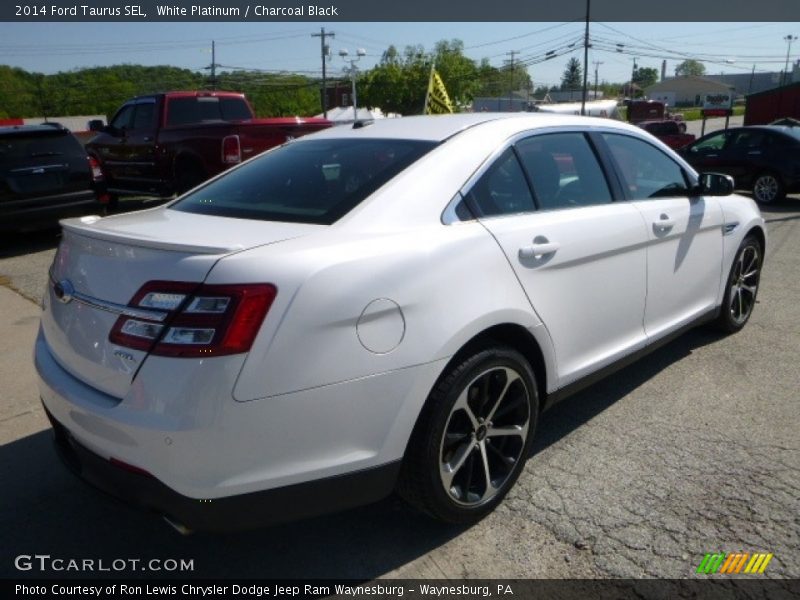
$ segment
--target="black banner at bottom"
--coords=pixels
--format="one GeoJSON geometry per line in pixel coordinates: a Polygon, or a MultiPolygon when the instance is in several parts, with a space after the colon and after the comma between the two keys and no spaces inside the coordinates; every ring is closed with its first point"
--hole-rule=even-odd
{"type": "Polygon", "coordinates": [[[384,599],[409,598],[423,600],[437,599],[490,598],[506,599],[523,598],[576,600],[581,599],[664,599],[695,598],[709,600],[734,598],[784,600],[800,598],[800,580],[749,579],[708,577],[703,579],[671,580],[486,580],[425,580],[393,579],[368,581],[334,580],[281,581],[275,580],[129,580],[98,579],[94,580],[4,580],[2,598],[60,598],[73,600],[83,598],[117,599],[122,598],[151,598],[256,599],[271,598],[313,600],[323,598],[384,599]]]}

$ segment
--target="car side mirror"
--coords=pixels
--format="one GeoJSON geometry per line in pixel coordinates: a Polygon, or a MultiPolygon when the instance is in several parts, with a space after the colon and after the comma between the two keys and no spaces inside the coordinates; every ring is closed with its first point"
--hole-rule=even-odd
{"type": "Polygon", "coordinates": [[[103,119],[93,119],[88,122],[88,130],[95,132],[100,132],[104,130],[105,126],[103,119]]]}
{"type": "Polygon", "coordinates": [[[716,173],[700,173],[698,189],[700,195],[715,196],[727,196],[732,194],[734,190],[734,183],[733,178],[728,175],[716,173]]]}

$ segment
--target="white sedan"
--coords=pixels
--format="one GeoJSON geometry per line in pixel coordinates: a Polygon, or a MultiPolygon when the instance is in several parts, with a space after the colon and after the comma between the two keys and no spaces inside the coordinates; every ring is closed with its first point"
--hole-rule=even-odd
{"type": "Polygon", "coordinates": [[[395,490],[421,510],[447,522],[474,522],[492,510],[515,483],[530,452],[539,413],[558,400],[639,357],[688,328],[710,320],[729,333],[743,328],[754,308],[766,241],[765,223],[751,199],[732,194],[732,181],[722,175],[698,175],[685,161],[639,128],[610,120],[561,115],[479,114],[394,119],[335,128],[290,142],[213,179],[167,205],[134,214],[63,221],[63,238],[51,269],[35,353],[41,396],[66,464],[96,486],[161,513],[180,530],[230,530],[351,507],[379,499],[395,490]]]}

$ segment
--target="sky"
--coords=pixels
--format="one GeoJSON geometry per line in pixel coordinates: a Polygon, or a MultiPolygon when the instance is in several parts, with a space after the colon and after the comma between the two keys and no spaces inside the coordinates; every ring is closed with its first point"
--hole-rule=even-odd
{"type": "MultiPolygon", "coordinates": [[[[584,22],[552,23],[318,23],[211,23],[205,22],[183,23],[18,23],[0,22],[0,63],[48,74],[81,68],[119,64],[170,65],[198,71],[211,64],[211,40],[215,40],[216,60],[221,70],[244,69],[297,72],[313,76],[321,76],[320,38],[310,36],[324,27],[336,36],[328,41],[332,54],[326,65],[329,75],[340,75],[347,64],[337,53],[346,48],[353,59],[359,47],[367,53],[357,64],[359,69],[369,69],[391,43],[401,50],[408,45],[422,45],[428,51],[441,39],[461,39],[467,56],[476,60],[486,59],[497,68],[512,58],[524,62],[535,85],[557,85],[571,55],[583,60],[584,22]],[[555,58],[545,60],[549,51],[555,51],[555,58]]],[[[800,36],[800,22],[771,23],[626,23],[592,23],[590,28],[589,79],[593,83],[596,61],[599,81],[622,82],[630,79],[634,58],[638,66],[655,68],[660,72],[663,58],[667,60],[667,75],[673,75],[675,66],[688,57],[703,61],[708,74],[782,71],[789,48],[786,36],[800,36]]],[[[800,39],[792,43],[790,61],[800,60],[800,39]]]]}

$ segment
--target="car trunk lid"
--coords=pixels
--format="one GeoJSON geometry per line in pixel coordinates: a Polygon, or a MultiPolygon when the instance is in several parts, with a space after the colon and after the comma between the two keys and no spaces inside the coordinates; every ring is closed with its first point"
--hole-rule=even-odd
{"type": "Polygon", "coordinates": [[[42,328],[50,350],[60,365],[77,378],[114,397],[121,398],[126,394],[139,367],[149,352],[114,344],[108,337],[120,315],[134,307],[129,305],[136,292],[149,281],[201,283],[217,261],[224,256],[253,247],[275,243],[305,235],[319,228],[313,225],[250,221],[185,213],[160,208],[154,210],[102,219],[92,217],[62,221],[63,237],[50,271],[50,281],[43,304],[42,328]]]}

